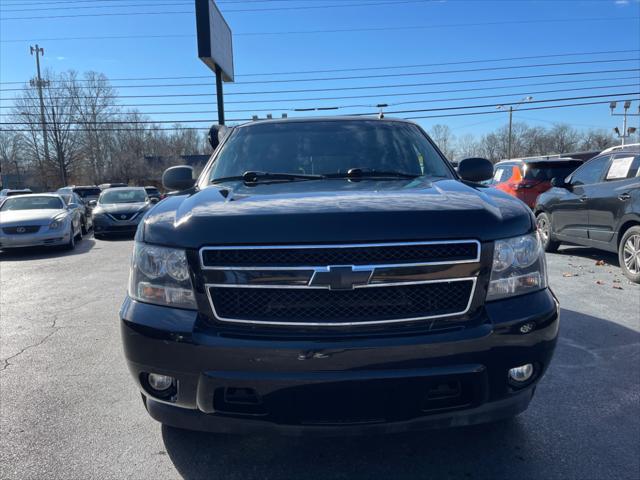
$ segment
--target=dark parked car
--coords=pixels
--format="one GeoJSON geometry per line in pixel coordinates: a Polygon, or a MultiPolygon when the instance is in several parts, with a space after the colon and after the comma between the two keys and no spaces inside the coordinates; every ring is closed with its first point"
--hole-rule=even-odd
{"type": "Polygon", "coordinates": [[[149,199],[143,187],[118,187],[103,190],[97,202],[92,201],[94,234],[95,238],[100,239],[108,235],[119,234],[134,234],[142,217],[155,201],[149,199]]]}
{"type": "Polygon", "coordinates": [[[72,190],[65,188],[61,188],[56,193],[60,195],[67,205],[74,204],[80,215],[81,219],[82,234],[86,234],[93,228],[92,212],[92,208],[89,204],[90,200],[85,201],[85,200],[72,190]]]}
{"type": "Polygon", "coordinates": [[[144,188],[149,198],[154,198],[159,201],[164,197],[162,195],[156,186],[145,186],[144,188]]]}
{"type": "Polygon", "coordinates": [[[555,177],[566,177],[577,168],[582,165],[583,161],[570,158],[555,158],[551,159],[535,159],[507,160],[496,164],[493,179],[491,183],[494,187],[520,199],[527,204],[530,208],[534,208],[538,196],[551,188],[551,179],[555,177]]]}
{"type": "Polygon", "coordinates": [[[420,126],[403,120],[340,117],[260,121],[236,127],[225,137],[196,182],[189,166],[172,167],[163,174],[165,189],[180,192],[163,200],[146,215],[136,234],[128,294],[120,311],[122,339],[128,365],[150,415],[162,423],[190,429],[232,432],[277,429],[285,433],[402,431],[415,428],[465,425],[507,418],[525,410],[552,357],[558,332],[558,303],[548,287],[544,255],[531,209],[503,192],[474,183],[491,177],[493,169],[488,159],[464,159],[456,172],[420,126]]]}
{"type": "Polygon", "coordinates": [[[69,186],[58,189],[58,193],[68,193],[72,192],[77,194],[83,201],[87,206],[91,200],[97,200],[102,190],[98,186],[92,185],[94,186],[88,185],[90,186],[69,186]]]}
{"type": "Polygon", "coordinates": [[[618,253],[620,265],[624,274],[634,282],[640,283],[640,148],[635,145],[603,154],[589,161],[566,178],[555,178],[553,182],[556,187],[539,197],[535,210],[539,230],[542,236],[546,251],[556,251],[561,243],[567,243],[588,246],[618,253]]]}

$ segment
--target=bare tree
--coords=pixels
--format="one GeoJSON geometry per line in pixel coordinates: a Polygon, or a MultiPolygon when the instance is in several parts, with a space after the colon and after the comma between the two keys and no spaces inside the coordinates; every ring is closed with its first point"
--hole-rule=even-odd
{"type": "Polygon", "coordinates": [[[455,144],[455,151],[457,159],[462,159],[472,157],[476,157],[480,155],[480,145],[472,134],[468,133],[457,138],[455,144]]]}
{"type": "Polygon", "coordinates": [[[436,144],[448,159],[452,159],[456,153],[453,148],[454,136],[449,126],[441,124],[435,124],[429,131],[429,135],[436,144]]]}
{"type": "Polygon", "coordinates": [[[24,159],[22,157],[24,139],[20,132],[8,131],[0,129],[0,173],[5,175],[14,173],[16,175],[18,183],[21,183],[21,164],[24,159]]]}
{"type": "Polygon", "coordinates": [[[116,116],[120,110],[114,105],[116,94],[105,75],[101,73],[90,71],[83,74],[83,80],[70,82],[68,86],[68,93],[74,102],[75,118],[79,126],[79,139],[84,159],[85,178],[89,178],[91,182],[97,184],[107,180],[107,168],[110,163],[109,156],[116,132],[109,128],[111,122],[119,120],[116,116]]]}

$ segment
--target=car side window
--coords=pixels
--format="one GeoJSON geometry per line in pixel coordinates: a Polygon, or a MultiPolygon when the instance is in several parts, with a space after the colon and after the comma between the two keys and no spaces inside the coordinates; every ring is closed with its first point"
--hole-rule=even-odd
{"type": "Polygon", "coordinates": [[[510,177],[510,173],[512,169],[511,165],[507,166],[501,166],[496,168],[493,179],[493,183],[496,183],[494,184],[505,182],[510,177]]]}
{"type": "Polygon", "coordinates": [[[581,167],[572,174],[570,183],[575,186],[584,185],[588,185],[600,182],[603,177],[603,175],[609,164],[610,155],[605,155],[588,161],[581,167]]]}
{"type": "Polygon", "coordinates": [[[640,155],[626,154],[621,153],[614,156],[605,177],[605,181],[613,181],[622,180],[634,177],[638,174],[640,159],[640,155]]]}

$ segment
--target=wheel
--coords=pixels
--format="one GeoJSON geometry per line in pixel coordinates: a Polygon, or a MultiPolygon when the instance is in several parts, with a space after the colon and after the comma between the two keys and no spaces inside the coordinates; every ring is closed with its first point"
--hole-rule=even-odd
{"type": "Polygon", "coordinates": [[[536,218],[537,227],[541,238],[543,247],[546,252],[556,252],[560,246],[560,242],[555,241],[551,239],[552,228],[551,225],[551,221],[547,213],[541,212],[536,218]]]}
{"type": "Polygon", "coordinates": [[[624,275],[630,280],[635,283],[640,283],[640,226],[635,226],[628,229],[624,234],[619,244],[618,253],[620,266],[624,275]]]}
{"type": "Polygon", "coordinates": [[[94,232],[94,239],[99,240],[104,240],[104,235],[100,234],[98,234],[94,232]]]}
{"type": "Polygon", "coordinates": [[[78,231],[76,235],[76,239],[79,241],[82,240],[83,236],[83,229],[82,224],[78,231]]]}
{"type": "Polygon", "coordinates": [[[76,244],[75,240],[75,236],[73,230],[73,224],[72,222],[70,229],[70,238],[69,242],[65,245],[65,249],[70,250],[76,249],[75,248],[76,244]]]}
{"type": "Polygon", "coordinates": [[[86,234],[85,235],[88,233],[89,229],[86,224],[87,220],[83,218],[81,226],[82,234],[86,234]]]}

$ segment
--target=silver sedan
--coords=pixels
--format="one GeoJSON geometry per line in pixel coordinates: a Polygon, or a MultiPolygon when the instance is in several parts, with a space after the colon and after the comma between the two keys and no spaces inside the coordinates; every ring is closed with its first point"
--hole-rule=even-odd
{"type": "Polygon", "coordinates": [[[58,194],[32,194],[10,197],[5,200],[0,208],[0,249],[19,247],[44,246],[64,246],[69,249],[75,248],[76,239],[82,239],[81,215],[77,204],[66,204],[58,194]]]}

